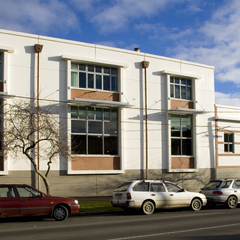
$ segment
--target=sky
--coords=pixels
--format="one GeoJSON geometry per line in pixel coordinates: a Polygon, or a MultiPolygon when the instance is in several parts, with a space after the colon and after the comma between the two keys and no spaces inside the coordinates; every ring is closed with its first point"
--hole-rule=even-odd
{"type": "Polygon", "coordinates": [[[240,0],[0,0],[0,29],[10,30],[90,43],[131,50],[135,48],[140,48],[141,52],[180,59],[215,66],[215,88],[216,104],[235,106],[240,107],[240,0]]]}

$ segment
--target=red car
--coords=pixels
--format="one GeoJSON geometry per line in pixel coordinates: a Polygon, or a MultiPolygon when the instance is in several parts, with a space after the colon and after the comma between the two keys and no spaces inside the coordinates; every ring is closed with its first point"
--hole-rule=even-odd
{"type": "Polygon", "coordinates": [[[0,218],[11,217],[34,216],[48,216],[52,217],[57,221],[61,221],[67,218],[69,214],[78,213],[80,206],[78,203],[78,201],[71,198],[49,196],[43,193],[28,185],[18,184],[0,184],[0,218]]]}

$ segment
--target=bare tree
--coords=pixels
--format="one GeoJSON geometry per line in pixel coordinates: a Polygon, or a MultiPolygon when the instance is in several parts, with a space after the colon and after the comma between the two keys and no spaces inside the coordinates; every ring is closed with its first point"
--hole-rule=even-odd
{"type": "Polygon", "coordinates": [[[4,137],[3,149],[8,154],[12,154],[16,157],[22,154],[29,159],[32,164],[35,173],[41,177],[45,185],[47,194],[51,196],[50,184],[48,180],[48,175],[50,171],[52,162],[56,158],[60,159],[60,155],[65,156],[67,159],[69,155],[69,148],[67,143],[66,134],[67,129],[59,123],[59,115],[57,110],[58,106],[54,105],[47,105],[36,107],[29,101],[21,100],[9,100],[4,105],[3,117],[4,121],[3,135],[4,137]],[[39,162],[46,160],[47,167],[45,173],[39,169],[39,162]]]}

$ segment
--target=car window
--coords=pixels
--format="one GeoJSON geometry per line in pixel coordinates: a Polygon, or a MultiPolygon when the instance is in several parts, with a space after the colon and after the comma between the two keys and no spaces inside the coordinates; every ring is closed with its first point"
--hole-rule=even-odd
{"type": "Polygon", "coordinates": [[[178,192],[182,189],[181,188],[173,184],[169,183],[165,183],[166,186],[169,192],[178,192]]]}
{"type": "Polygon", "coordinates": [[[34,189],[27,186],[17,186],[17,189],[20,197],[42,197],[42,194],[34,189]]]}
{"type": "Polygon", "coordinates": [[[127,190],[131,183],[132,185],[132,182],[124,182],[124,183],[120,185],[115,189],[114,188],[114,192],[122,192],[127,190]]]}
{"type": "Polygon", "coordinates": [[[221,188],[227,188],[231,185],[232,181],[233,180],[227,180],[229,181],[224,181],[222,184],[221,188]]]}
{"type": "Polygon", "coordinates": [[[141,183],[137,183],[133,188],[133,191],[149,191],[149,183],[147,182],[139,182],[141,183]]]}
{"type": "Polygon", "coordinates": [[[14,192],[13,187],[9,186],[2,186],[4,187],[0,187],[0,198],[7,198],[7,197],[9,198],[16,197],[14,192]]]}
{"type": "Polygon", "coordinates": [[[150,191],[155,192],[166,192],[165,188],[162,183],[151,183],[150,191]]]}
{"type": "Polygon", "coordinates": [[[202,189],[207,190],[213,190],[218,188],[222,182],[223,181],[211,181],[205,185],[202,189]]]}
{"type": "Polygon", "coordinates": [[[240,180],[236,180],[233,185],[233,188],[240,188],[240,180]]]}

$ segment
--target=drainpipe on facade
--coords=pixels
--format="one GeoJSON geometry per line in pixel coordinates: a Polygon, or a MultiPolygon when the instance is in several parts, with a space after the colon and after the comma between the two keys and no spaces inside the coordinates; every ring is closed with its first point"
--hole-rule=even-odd
{"type": "Polygon", "coordinates": [[[147,108],[147,73],[146,68],[150,67],[149,66],[149,62],[146,61],[142,61],[142,67],[144,68],[145,78],[145,141],[146,147],[145,145],[146,151],[145,149],[146,159],[146,167],[145,178],[148,179],[148,124],[147,119],[148,121],[147,108]]]}
{"type": "MultiPolygon", "coordinates": [[[[39,111],[40,106],[39,102],[40,88],[40,77],[39,73],[40,65],[39,56],[42,51],[43,47],[43,45],[37,44],[35,44],[35,53],[37,53],[38,60],[36,61],[38,62],[37,67],[37,130],[38,128],[37,135],[37,142],[39,142],[39,111]]],[[[39,143],[37,145],[37,164],[38,170],[40,169],[40,165],[39,148],[39,143]]],[[[40,177],[41,176],[37,175],[37,181],[38,189],[40,189],[40,177]]]]}

